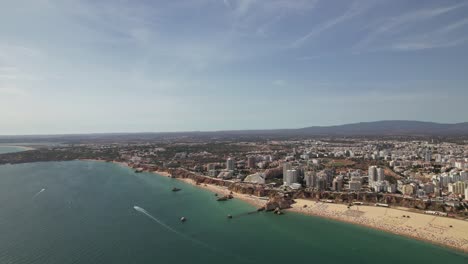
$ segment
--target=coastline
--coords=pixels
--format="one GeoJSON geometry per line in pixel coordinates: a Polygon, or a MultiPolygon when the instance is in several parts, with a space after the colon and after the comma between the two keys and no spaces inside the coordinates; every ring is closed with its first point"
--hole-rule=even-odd
{"type": "Polygon", "coordinates": [[[13,145],[0,145],[0,147],[11,147],[15,148],[22,149],[22,151],[35,150],[35,148],[27,146],[13,145]]]}
{"type": "MultiPolygon", "coordinates": [[[[449,248],[464,253],[468,253],[468,221],[419,213],[412,212],[400,209],[369,206],[352,206],[349,210],[345,204],[326,203],[303,199],[295,199],[296,203],[292,204],[292,208],[285,210],[292,212],[310,216],[319,217],[361,226],[386,232],[394,235],[398,235],[440,246],[449,248]],[[403,216],[409,216],[409,218],[403,216]]],[[[187,178],[173,178],[175,179],[208,191],[222,195],[228,195],[232,192],[223,186],[209,184],[197,184],[194,180],[187,178]]],[[[251,195],[237,193],[233,192],[234,197],[256,207],[263,207],[267,202],[259,197],[251,195]]],[[[164,177],[171,177],[170,173],[163,171],[145,171],[164,177]]],[[[134,169],[124,162],[110,161],[113,163],[134,169]]],[[[105,162],[104,160],[80,159],[84,161],[96,161],[105,162]]]]}
{"type": "MultiPolygon", "coordinates": [[[[228,195],[232,192],[225,187],[209,184],[201,184],[197,185],[192,179],[186,178],[173,178],[175,179],[200,188],[215,193],[220,194],[220,196],[228,195]]],[[[233,197],[236,198],[256,207],[260,207],[265,206],[265,205],[267,201],[263,200],[256,196],[244,194],[233,192],[233,197]]]]}
{"type": "Polygon", "coordinates": [[[357,225],[379,230],[393,234],[404,236],[410,238],[453,249],[464,253],[468,253],[468,221],[444,217],[429,215],[391,208],[368,206],[352,206],[349,210],[347,206],[343,204],[325,203],[303,199],[295,199],[296,203],[292,205],[290,211],[302,214],[324,218],[357,225]]]}

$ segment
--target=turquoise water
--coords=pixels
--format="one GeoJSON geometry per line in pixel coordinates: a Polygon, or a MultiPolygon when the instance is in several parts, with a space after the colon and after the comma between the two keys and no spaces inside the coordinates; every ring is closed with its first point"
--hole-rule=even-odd
{"type": "Polygon", "coordinates": [[[217,202],[213,194],[176,180],[148,173],[135,174],[132,170],[110,163],[73,161],[38,163],[0,166],[0,263],[204,263],[284,263],[288,261],[306,261],[312,263],[438,263],[468,263],[468,256],[451,250],[357,226],[291,213],[281,216],[265,213],[239,216],[256,208],[235,199],[227,202],[217,202]],[[183,189],[179,192],[170,191],[173,186],[183,189]],[[188,220],[183,224],[179,219],[184,215],[188,220]],[[235,215],[233,219],[226,219],[227,214],[235,215]],[[143,208],[136,211],[134,205],[143,208]]]}
{"type": "Polygon", "coordinates": [[[25,148],[20,147],[16,146],[4,146],[0,145],[0,154],[16,152],[25,151],[25,148]]]}

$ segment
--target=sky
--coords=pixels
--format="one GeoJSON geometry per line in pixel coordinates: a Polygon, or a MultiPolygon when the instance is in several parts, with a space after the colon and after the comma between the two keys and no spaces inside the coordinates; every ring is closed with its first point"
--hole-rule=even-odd
{"type": "Polygon", "coordinates": [[[415,120],[451,123],[468,121],[468,1],[346,0],[191,0],[184,1],[32,0],[0,0],[0,135],[126,132],[144,132],[290,128],[381,120],[415,120]]]}

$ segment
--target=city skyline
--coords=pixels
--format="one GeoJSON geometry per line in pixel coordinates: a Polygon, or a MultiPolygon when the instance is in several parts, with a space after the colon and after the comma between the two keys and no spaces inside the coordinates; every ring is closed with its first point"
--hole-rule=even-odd
{"type": "Polygon", "coordinates": [[[467,79],[468,3],[464,1],[427,1],[421,2],[391,1],[313,1],[195,0],[175,3],[162,1],[153,2],[69,1],[18,1],[5,3],[0,13],[0,134],[56,134],[79,133],[196,131],[290,128],[333,125],[376,120],[415,120],[448,123],[466,122],[467,79]]]}

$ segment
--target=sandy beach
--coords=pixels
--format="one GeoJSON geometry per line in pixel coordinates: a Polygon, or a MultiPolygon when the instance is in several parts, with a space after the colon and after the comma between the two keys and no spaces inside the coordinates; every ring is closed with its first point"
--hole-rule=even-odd
{"type": "Polygon", "coordinates": [[[292,205],[292,211],[304,214],[323,217],[365,226],[417,239],[467,252],[468,252],[468,221],[461,220],[445,217],[422,214],[399,209],[370,206],[352,206],[349,210],[345,204],[322,203],[310,200],[296,199],[296,203],[292,205]]]}
{"type": "Polygon", "coordinates": [[[170,173],[163,171],[151,171],[151,173],[157,174],[163,176],[170,177],[171,175],[170,173]]]}
{"type": "Polygon", "coordinates": [[[0,147],[10,147],[19,148],[25,151],[31,150],[35,150],[35,148],[27,146],[15,145],[0,145],[0,147]]]}
{"type": "MultiPolygon", "coordinates": [[[[214,185],[208,184],[204,184],[196,185],[195,181],[191,179],[185,178],[176,178],[176,179],[195,186],[203,189],[211,191],[211,192],[216,193],[220,196],[222,196],[230,194],[230,190],[229,190],[225,187],[214,185]]],[[[256,196],[244,194],[237,193],[233,193],[234,199],[239,199],[252,205],[257,207],[261,207],[265,205],[267,201],[263,200],[256,196]]]]}
{"type": "MultiPolygon", "coordinates": [[[[331,219],[335,220],[368,227],[420,240],[439,245],[448,247],[468,253],[468,221],[445,217],[412,212],[405,208],[390,208],[360,205],[349,208],[345,204],[326,203],[303,199],[295,199],[295,202],[288,211],[331,219]]],[[[186,178],[174,178],[176,179],[203,189],[216,193],[220,196],[231,194],[227,187],[209,184],[201,184],[197,185],[192,179],[186,178]]],[[[256,207],[261,207],[265,205],[267,201],[256,196],[237,193],[233,193],[234,199],[239,199],[256,207]]],[[[154,174],[166,177],[171,176],[168,172],[160,171],[152,171],[154,174]]],[[[124,166],[128,166],[128,164],[123,162],[112,162],[124,166]]]]}
{"type": "MultiPolygon", "coordinates": [[[[389,208],[370,206],[353,206],[349,209],[343,204],[325,203],[302,199],[295,199],[296,203],[288,210],[293,212],[326,218],[364,226],[420,240],[439,245],[448,247],[468,253],[468,221],[461,220],[447,217],[428,215],[421,213],[410,212],[407,208],[389,208]]],[[[208,184],[203,184],[197,185],[192,179],[175,178],[195,186],[222,195],[226,195],[231,192],[225,187],[208,184]]],[[[265,206],[266,201],[255,196],[236,193],[233,193],[234,197],[246,202],[257,207],[265,206]]]]}

